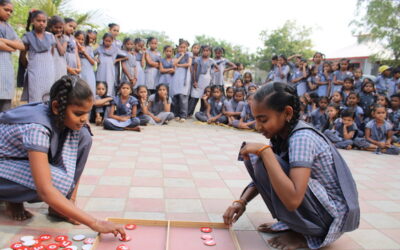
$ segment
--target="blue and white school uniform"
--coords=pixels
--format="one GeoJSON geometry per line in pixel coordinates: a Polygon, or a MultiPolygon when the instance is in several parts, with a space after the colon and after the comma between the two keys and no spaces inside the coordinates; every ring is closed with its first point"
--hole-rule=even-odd
{"type": "Polygon", "coordinates": [[[44,38],[39,40],[34,31],[32,31],[27,33],[23,36],[22,40],[25,45],[29,47],[27,52],[28,54],[28,63],[24,85],[23,93],[21,99],[30,103],[43,101],[43,97],[50,92],[50,89],[54,82],[55,77],[54,64],[52,52],[55,44],[55,40],[54,35],[48,32],[44,32],[44,38]]]}
{"type": "Polygon", "coordinates": [[[78,60],[77,56],[78,54],[77,49],[77,45],[74,36],[70,35],[72,36],[69,36],[67,42],[66,55],[66,59],[68,67],[73,68],[77,68],[78,66],[78,60]]]}
{"type": "MultiPolygon", "coordinates": [[[[154,115],[161,119],[161,121],[157,123],[151,117],[149,123],[153,125],[162,125],[167,122],[173,119],[174,119],[174,114],[171,112],[166,112],[164,109],[164,103],[160,100],[156,100],[156,94],[152,94],[149,98],[148,102],[151,103],[151,108],[149,111],[154,115]]],[[[169,96],[168,99],[168,103],[172,103],[172,100],[169,96]]]]}
{"type": "MultiPolygon", "coordinates": [[[[367,123],[365,127],[370,129],[371,131],[371,135],[370,133],[371,139],[372,139],[379,142],[386,142],[388,133],[392,130],[393,126],[388,122],[386,121],[385,120],[383,125],[379,126],[377,124],[375,118],[367,123]]],[[[400,148],[392,145],[383,153],[396,155],[400,154],[400,148]]]]}
{"type": "Polygon", "coordinates": [[[344,149],[348,147],[349,146],[355,145],[359,145],[355,140],[357,136],[358,132],[358,128],[354,122],[351,126],[346,127],[347,131],[349,133],[354,131],[354,135],[353,138],[344,140],[344,125],[341,118],[338,118],[334,123],[334,128],[332,129],[328,129],[324,131],[324,135],[328,137],[328,138],[337,148],[344,149]]]}
{"type": "Polygon", "coordinates": [[[66,128],[62,131],[55,125],[55,121],[48,104],[40,103],[33,103],[24,105],[0,114],[0,199],[11,202],[40,201],[32,175],[28,154],[31,150],[48,154],[50,171],[51,171],[52,183],[63,195],[67,197],[71,195],[84,169],[91,146],[92,140],[88,129],[85,127],[77,131],[66,128]]]}
{"type": "Polygon", "coordinates": [[[318,85],[317,90],[318,97],[319,96],[329,96],[328,89],[329,84],[331,79],[327,79],[325,75],[326,74],[320,73],[319,72],[318,77],[320,82],[326,82],[326,84],[322,85],[318,85]]]}
{"type": "MultiPolygon", "coordinates": [[[[122,64],[125,64],[130,77],[134,77],[135,75],[135,69],[137,64],[136,60],[136,56],[128,52],[127,53],[126,55],[128,59],[122,62],[122,64]]],[[[124,82],[130,82],[129,78],[123,71],[121,81],[124,82]]],[[[137,86],[137,82],[134,87],[135,87],[136,90],[137,86]]]]}
{"type": "MultiPolygon", "coordinates": [[[[299,96],[303,96],[307,91],[307,79],[303,78],[303,79],[299,81],[296,83],[290,84],[296,88],[297,94],[299,96]]],[[[296,79],[303,76],[303,70],[297,67],[296,67],[293,73],[293,75],[292,79],[296,79]]]]}
{"type": "Polygon", "coordinates": [[[218,67],[219,71],[217,72],[213,71],[212,74],[212,85],[220,85],[224,86],[224,70],[226,69],[226,65],[231,62],[227,59],[225,58],[221,58],[219,59],[214,59],[215,62],[218,67]]]}
{"type": "Polygon", "coordinates": [[[111,104],[115,106],[115,115],[120,116],[127,116],[131,117],[129,120],[125,121],[121,121],[111,118],[105,118],[103,124],[105,129],[114,130],[124,130],[124,128],[128,127],[132,128],[136,127],[140,125],[140,120],[136,117],[132,117],[132,109],[133,107],[138,105],[138,101],[135,97],[131,96],[129,96],[128,100],[125,102],[123,102],[120,96],[115,96],[111,104]]]}
{"type": "Polygon", "coordinates": [[[384,77],[383,75],[379,75],[376,79],[375,82],[375,86],[377,93],[388,96],[388,94],[390,86],[390,78],[388,77],[384,77]]]}
{"type": "MultiPolygon", "coordinates": [[[[114,84],[115,86],[119,86],[120,82],[121,72],[121,62],[116,62],[114,68],[115,66],[115,80],[114,84]]],[[[112,45],[119,50],[121,50],[123,45],[121,41],[116,39],[115,38],[112,45]]],[[[122,54],[120,55],[124,55],[124,56],[126,55],[122,54]]]]}
{"type": "Polygon", "coordinates": [[[317,76],[314,76],[310,75],[307,79],[307,92],[310,93],[316,93],[318,90],[317,80],[317,76]],[[313,90],[311,90],[311,89],[309,85],[311,85],[312,86],[317,88],[313,90]]]}
{"type": "Polygon", "coordinates": [[[392,112],[388,114],[388,118],[390,122],[391,122],[393,127],[392,129],[394,132],[395,133],[392,138],[393,142],[398,143],[400,142],[400,109],[397,110],[392,112]]]}
{"type": "Polygon", "coordinates": [[[115,80],[115,68],[114,63],[118,55],[121,55],[122,52],[114,46],[110,46],[107,50],[102,44],[95,51],[93,55],[98,56],[99,62],[97,67],[96,78],[96,82],[104,82],[108,85],[107,95],[111,96],[115,95],[115,84],[114,86],[115,80]]]}
{"type": "Polygon", "coordinates": [[[389,79],[388,86],[388,90],[387,97],[389,98],[394,94],[396,94],[399,90],[399,88],[398,88],[400,84],[400,78],[398,79],[396,79],[393,77],[389,79]]]}
{"type": "MultiPolygon", "coordinates": [[[[174,113],[176,117],[178,117],[186,119],[188,114],[188,106],[189,94],[191,90],[191,76],[190,67],[178,67],[177,65],[170,87],[170,94],[173,98],[174,113]]],[[[184,56],[176,64],[187,64],[191,57],[191,52],[186,52],[184,56]]],[[[180,53],[175,56],[176,60],[180,57],[180,53]]]]}
{"type": "Polygon", "coordinates": [[[370,116],[371,110],[372,105],[374,104],[376,100],[376,96],[372,93],[370,93],[360,92],[359,97],[360,95],[360,100],[359,104],[360,106],[363,110],[366,115],[366,116],[370,116]]]}
{"type": "MultiPolygon", "coordinates": [[[[336,80],[343,81],[347,78],[353,78],[353,74],[349,71],[342,71],[338,70],[333,73],[333,77],[337,76],[336,77],[336,80]]],[[[342,85],[336,85],[336,84],[332,82],[331,88],[331,92],[330,95],[332,96],[334,92],[339,91],[337,92],[341,92],[342,88],[342,85]]]]}
{"type": "MultiPolygon", "coordinates": [[[[210,113],[211,117],[214,117],[222,113],[223,111],[225,98],[221,98],[220,100],[217,100],[213,97],[212,97],[208,99],[208,103],[210,106],[210,113]]],[[[195,116],[197,119],[203,122],[207,122],[208,121],[208,117],[206,113],[201,114],[199,111],[195,116]]],[[[224,115],[223,115],[219,118],[218,118],[216,122],[219,123],[227,124],[228,122],[228,118],[224,115]]]]}
{"type": "MultiPolygon", "coordinates": [[[[160,71],[160,75],[159,80],[157,85],[162,84],[169,86],[170,90],[169,94],[172,96],[171,93],[171,88],[172,90],[171,83],[172,83],[174,74],[172,73],[161,73],[160,71]]],[[[163,66],[164,69],[170,69],[174,68],[174,66],[173,59],[167,60],[166,58],[162,58],[160,62],[163,66]]]]}
{"type": "MultiPolygon", "coordinates": [[[[81,53],[79,53],[79,55],[81,62],[81,69],[80,76],[90,87],[94,95],[96,92],[96,79],[93,65],[92,65],[86,57],[81,53]]],[[[85,46],[85,50],[89,57],[91,57],[94,61],[94,55],[93,48],[89,45],[85,46]]]]}
{"type": "MultiPolygon", "coordinates": [[[[67,75],[67,66],[66,51],[62,56],[59,52],[57,48],[58,47],[55,47],[53,56],[54,64],[55,78],[54,80],[56,81],[62,77],[62,76],[67,75]]],[[[57,40],[59,40],[59,42],[61,45],[67,42],[69,39],[70,38],[65,35],[63,35],[59,38],[54,38],[57,40]]]]}
{"type": "Polygon", "coordinates": [[[354,88],[356,93],[361,93],[362,91],[362,86],[364,78],[359,78],[361,79],[354,79],[354,88]]]}
{"type": "MultiPolygon", "coordinates": [[[[12,100],[14,96],[14,92],[15,88],[14,83],[15,79],[14,78],[14,69],[11,54],[11,52],[4,51],[0,50],[0,100],[12,100]]],[[[9,23],[5,22],[0,22],[0,38],[11,40],[17,40],[19,39],[16,33],[9,23]]]]}
{"type": "Polygon", "coordinates": [[[145,85],[145,73],[142,66],[142,59],[144,55],[140,52],[139,53],[135,53],[136,62],[137,74],[137,82],[135,86],[135,87],[145,85]]]}
{"type": "Polygon", "coordinates": [[[266,204],[272,216],[278,220],[277,224],[272,225],[272,229],[281,231],[290,229],[303,235],[307,242],[308,247],[312,249],[318,249],[330,244],[339,238],[344,232],[353,231],[359,226],[360,212],[358,201],[358,195],[355,182],[347,165],[337,150],[322,133],[303,121],[299,121],[295,128],[289,136],[287,149],[273,146],[273,150],[284,172],[288,175],[291,168],[299,167],[312,169],[305,196],[299,208],[294,211],[289,211],[281,202],[272,186],[267,172],[262,160],[254,155],[250,155],[250,159],[244,162],[247,169],[253,181],[249,186],[255,186],[266,204]]]}
{"type": "MultiPolygon", "coordinates": [[[[146,65],[145,74],[145,85],[147,86],[148,90],[155,90],[157,83],[158,85],[159,77],[159,69],[148,64],[146,65]]],[[[153,62],[160,62],[161,60],[161,54],[157,51],[155,51],[147,50],[147,53],[150,57],[153,62]]]]}
{"type": "Polygon", "coordinates": [[[210,85],[212,76],[211,73],[212,68],[217,66],[214,60],[210,58],[205,59],[205,61],[202,57],[198,57],[196,60],[197,68],[197,76],[195,76],[197,80],[197,84],[198,84],[197,88],[192,88],[191,93],[191,97],[196,98],[200,98],[204,94],[204,90],[206,87],[210,85]]]}
{"type": "Polygon", "coordinates": [[[323,127],[326,123],[328,121],[328,117],[326,113],[325,112],[323,113],[320,112],[320,108],[318,108],[311,112],[311,121],[314,127],[319,130],[321,131],[323,127]]]}
{"type": "Polygon", "coordinates": [[[238,102],[233,98],[229,100],[226,99],[224,102],[224,106],[226,111],[229,112],[242,112],[245,105],[245,103],[244,101],[240,101],[238,102]]]}
{"type": "Polygon", "coordinates": [[[242,79],[242,74],[238,71],[234,71],[233,78],[233,83],[235,83],[237,79],[240,79],[238,78],[242,79]]]}
{"type": "MultiPolygon", "coordinates": [[[[246,102],[242,110],[240,117],[241,120],[246,123],[253,121],[255,121],[255,119],[252,113],[250,105],[247,103],[246,102]]],[[[235,120],[234,119],[233,124],[232,122],[233,127],[238,128],[239,126],[240,120],[235,120]]],[[[254,124],[250,126],[250,128],[255,129],[255,124],[254,124]]]]}
{"type": "Polygon", "coordinates": [[[289,83],[288,82],[288,76],[290,72],[290,67],[288,65],[284,65],[280,68],[282,69],[280,73],[280,71],[278,66],[275,66],[274,69],[274,75],[273,82],[289,83]],[[283,74],[283,78],[281,78],[281,73],[283,74]]]}

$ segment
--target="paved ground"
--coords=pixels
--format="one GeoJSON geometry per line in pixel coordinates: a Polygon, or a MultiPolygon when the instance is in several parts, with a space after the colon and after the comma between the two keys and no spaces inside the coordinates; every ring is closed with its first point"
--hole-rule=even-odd
{"type": "MultiPolygon", "coordinates": [[[[118,217],[148,219],[162,219],[208,221],[222,221],[222,214],[232,200],[238,198],[242,189],[250,181],[242,163],[236,161],[238,150],[242,141],[265,141],[262,136],[252,132],[236,130],[222,127],[196,124],[189,121],[184,124],[172,123],[167,126],[152,126],[144,127],[142,133],[105,131],[99,128],[94,128],[94,141],[88,164],[84,172],[79,189],[78,206],[98,217],[118,217]]],[[[400,156],[377,155],[368,152],[350,151],[341,151],[351,168],[358,185],[361,208],[361,226],[357,231],[346,234],[327,249],[400,249],[400,156]]],[[[0,248],[8,246],[11,241],[15,242],[20,235],[47,233],[73,235],[82,232],[89,236],[96,236],[93,232],[82,226],[73,226],[67,223],[50,221],[46,216],[47,210],[46,204],[27,205],[35,215],[33,219],[22,223],[9,220],[4,215],[4,206],[0,204],[0,248]]],[[[272,236],[265,234],[261,235],[254,230],[259,223],[273,221],[263,202],[258,198],[248,205],[247,212],[238,222],[235,227],[244,250],[271,249],[264,241],[272,236]]]]}

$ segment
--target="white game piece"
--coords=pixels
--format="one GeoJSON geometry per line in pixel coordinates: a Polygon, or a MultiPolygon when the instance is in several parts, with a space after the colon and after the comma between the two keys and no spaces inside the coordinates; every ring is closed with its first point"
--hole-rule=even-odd
{"type": "Polygon", "coordinates": [[[93,245],[89,244],[84,245],[82,246],[82,250],[91,250],[93,245]]]}
{"type": "Polygon", "coordinates": [[[23,236],[19,239],[24,242],[25,241],[29,241],[34,240],[34,236],[23,236]]]}
{"type": "Polygon", "coordinates": [[[33,246],[38,243],[34,240],[27,240],[22,243],[24,247],[25,246],[30,247],[31,246],[33,246]]]}
{"type": "Polygon", "coordinates": [[[73,240],[76,241],[81,241],[85,239],[87,237],[84,235],[75,235],[74,237],[73,235],[73,240]]]}

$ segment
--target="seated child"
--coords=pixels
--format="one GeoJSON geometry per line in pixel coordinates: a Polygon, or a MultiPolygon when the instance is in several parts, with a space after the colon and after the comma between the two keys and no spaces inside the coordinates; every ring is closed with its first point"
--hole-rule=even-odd
{"type": "Polygon", "coordinates": [[[109,117],[104,119],[103,125],[104,129],[111,130],[116,130],[121,131],[125,130],[140,131],[140,120],[136,117],[138,101],[136,98],[130,95],[132,91],[131,83],[125,82],[120,85],[119,94],[115,97],[111,103],[111,107],[109,117]]]}
{"type": "Polygon", "coordinates": [[[344,110],[341,114],[341,119],[337,119],[334,126],[334,129],[329,130],[325,130],[324,134],[326,135],[337,148],[346,149],[351,150],[358,131],[357,127],[354,121],[355,117],[355,113],[350,110],[344,110]]]}
{"type": "Polygon", "coordinates": [[[244,84],[242,79],[241,78],[237,78],[233,85],[234,90],[235,89],[240,88],[244,88],[244,84]]]}
{"type": "Polygon", "coordinates": [[[137,113],[137,118],[139,118],[141,127],[142,126],[145,126],[150,122],[151,118],[148,114],[148,90],[146,86],[145,85],[141,85],[137,87],[136,91],[136,95],[135,95],[138,100],[137,113]]]}
{"type": "Polygon", "coordinates": [[[206,116],[207,109],[209,105],[208,102],[208,101],[211,96],[211,87],[209,86],[204,89],[204,93],[201,99],[201,102],[200,111],[196,113],[195,116],[199,121],[199,117],[198,119],[197,116],[202,117],[202,116],[206,116]],[[198,113],[198,115],[196,114],[198,113]]]}
{"type": "Polygon", "coordinates": [[[107,117],[107,108],[110,107],[110,103],[113,99],[112,97],[108,96],[107,95],[107,86],[106,84],[102,82],[98,82],[96,85],[96,94],[95,99],[94,106],[91,112],[91,117],[90,122],[95,122],[97,126],[98,126],[102,125],[104,117],[107,117]]]}
{"type": "Polygon", "coordinates": [[[236,128],[243,129],[255,129],[255,126],[256,122],[251,110],[251,106],[253,101],[254,93],[250,93],[247,95],[246,102],[240,116],[240,120],[234,120],[232,125],[236,128]]]}
{"type": "Polygon", "coordinates": [[[209,124],[213,123],[220,124],[218,123],[226,124],[228,123],[228,119],[223,113],[224,100],[222,86],[218,85],[213,85],[211,88],[212,97],[208,99],[208,104],[206,114],[198,112],[195,116],[200,121],[209,123],[209,124]]]}
{"type": "Polygon", "coordinates": [[[391,96],[391,103],[392,113],[391,113],[388,115],[389,119],[393,126],[393,134],[392,139],[393,143],[400,143],[400,93],[398,93],[391,96]]]}
{"type": "Polygon", "coordinates": [[[358,94],[354,92],[350,92],[346,100],[346,105],[345,109],[351,109],[355,114],[355,121],[358,128],[362,129],[364,125],[363,116],[364,118],[364,113],[363,109],[359,106],[358,107],[359,100],[359,96],[358,94]]]}
{"type": "Polygon", "coordinates": [[[333,104],[334,104],[340,107],[340,110],[343,110],[345,107],[343,103],[343,98],[340,92],[336,91],[334,91],[330,99],[330,103],[333,104]]]}
{"type": "Polygon", "coordinates": [[[226,90],[226,101],[229,101],[233,98],[234,94],[234,89],[231,87],[227,87],[226,90]]]}
{"type": "Polygon", "coordinates": [[[340,107],[334,104],[329,104],[326,111],[328,119],[324,125],[322,129],[322,132],[324,132],[327,130],[335,130],[336,121],[339,117],[340,113],[340,107]]]}
{"type": "Polygon", "coordinates": [[[167,124],[170,120],[174,119],[174,115],[171,111],[171,106],[172,100],[169,96],[169,90],[167,85],[163,84],[159,84],[156,88],[156,92],[149,97],[148,104],[148,113],[145,115],[149,115],[151,119],[149,123],[153,125],[160,125],[167,124]]]}
{"type": "Polygon", "coordinates": [[[244,89],[236,89],[234,92],[233,98],[230,99],[232,100],[225,100],[224,105],[223,112],[226,117],[227,115],[228,120],[228,124],[231,125],[234,120],[239,120],[245,103],[244,100],[245,92],[244,94],[244,89]]]}
{"type": "Polygon", "coordinates": [[[360,100],[359,104],[361,108],[362,108],[364,112],[364,116],[367,118],[371,118],[371,108],[375,102],[376,99],[375,90],[374,84],[372,80],[368,78],[365,78],[363,83],[361,87],[361,91],[359,92],[360,100]]]}
{"type": "Polygon", "coordinates": [[[257,85],[253,83],[250,83],[247,87],[247,93],[255,93],[257,90],[257,85]]]}
{"type": "Polygon", "coordinates": [[[318,104],[318,108],[311,112],[311,122],[316,129],[321,130],[327,121],[327,116],[326,111],[328,104],[328,97],[324,96],[323,96],[319,98],[318,104]]]}

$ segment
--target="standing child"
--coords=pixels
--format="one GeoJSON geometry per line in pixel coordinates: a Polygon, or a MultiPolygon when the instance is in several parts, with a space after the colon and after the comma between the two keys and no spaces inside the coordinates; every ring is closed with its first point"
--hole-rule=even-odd
{"type": "Polygon", "coordinates": [[[67,37],[68,38],[67,43],[66,53],[67,69],[68,74],[75,75],[79,75],[81,71],[81,65],[80,58],[78,52],[77,45],[76,41],[74,37],[74,34],[77,24],[75,20],[71,18],[65,18],[64,21],[65,21],[64,28],[64,33],[67,37]]]}
{"type": "Polygon", "coordinates": [[[230,100],[225,99],[224,104],[223,113],[228,119],[228,124],[232,126],[235,120],[239,121],[241,113],[242,113],[245,103],[244,101],[245,93],[244,89],[238,89],[234,91],[233,99],[232,97],[230,100]]]}
{"type": "Polygon", "coordinates": [[[363,82],[362,89],[363,90],[359,93],[360,99],[359,106],[363,109],[364,113],[364,115],[367,119],[371,117],[371,108],[375,102],[376,98],[375,89],[373,81],[369,78],[365,78],[363,82]]]}
{"type": "Polygon", "coordinates": [[[318,108],[312,112],[311,113],[311,121],[314,127],[319,130],[322,131],[323,127],[326,123],[328,119],[326,112],[327,106],[328,108],[329,101],[328,97],[324,96],[320,97],[319,96],[318,107],[318,108]]]}
{"type": "Polygon", "coordinates": [[[343,99],[347,99],[348,95],[352,92],[356,92],[354,90],[354,79],[348,77],[343,80],[343,84],[341,93],[343,97],[343,99]]]}
{"type": "Polygon", "coordinates": [[[197,103],[199,99],[204,93],[205,88],[210,85],[212,75],[211,71],[215,69],[215,70],[219,70],[214,60],[210,58],[212,51],[211,47],[207,45],[201,47],[201,57],[198,57],[195,63],[193,73],[194,81],[193,79],[193,84],[191,92],[191,96],[189,102],[188,114],[190,115],[194,113],[197,103]]]}
{"type": "Polygon", "coordinates": [[[107,86],[106,84],[102,82],[98,82],[96,86],[96,93],[95,100],[90,121],[95,123],[98,126],[102,125],[103,123],[104,118],[107,117],[107,110],[110,106],[113,99],[112,97],[108,96],[107,95],[107,86]]]}
{"type": "Polygon", "coordinates": [[[379,74],[375,81],[375,86],[378,94],[387,95],[388,95],[389,90],[389,86],[391,77],[391,67],[390,67],[386,65],[381,65],[378,70],[379,74]]]}
{"type": "Polygon", "coordinates": [[[145,84],[151,94],[155,93],[156,85],[158,84],[159,74],[159,66],[161,58],[161,54],[157,51],[158,43],[158,42],[157,38],[153,37],[148,37],[146,47],[148,48],[145,54],[146,65],[145,74],[145,84]]]}
{"type": "Polygon", "coordinates": [[[226,101],[230,101],[234,96],[234,91],[237,89],[244,89],[242,88],[235,88],[235,89],[231,87],[227,87],[226,90],[226,101]]]}
{"type": "Polygon", "coordinates": [[[274,69],[274,75],[273,82],[278,82],[287,83],[290,71],[290,68],[288,64],[287,65],[287,60],[285,56],[283,55],[279,55],[278,58],[277,64],[274,69]]]}
{"type": "Polygon", "coordinates": [[[393,132],[392,130],[393,126],[386,120],[387,114],[386,109],[383,105],[376,104],[373,109],[372,114],[374,119],[367,123],[365,127],[365,137],[371,144],[377,148],[378,152],[395,155],[400,155],[400,148],[395,146],[391,145],[393,132]]]}
{"type": "Polygon", "coordinates": [[[161,59],[160,66],[160,76],[158,84],[164,84],[170,87],[172,82],[173,76],[175,72],[175,69],[173,59],[173,51],[172,46],[168,45],[165,45],[163,51],[165,57],[161,59]]]}
{"type": "Polygon", "coordinates": [[[278,56],[274,55],[273,57],[272,55],[271,62],[271,67],[266,79],[265,84],[271,82],[275,81],[274,80],[275,72],[276,67],[277,69],[278,60],[278,56]]]}
{"type": "MultiPolygon", "coordinates": [[[[112,35],[113,39],[113,46],[115,46],[118,50],[122,49],[122,45],[123,45],[121,41],[117,39],[118,36],[120,32],[120,27],[118,24],[114,23],[110,23],[109,25],[108,23],[109,30],[108,32],[112,35]]],[[[115,60],[115,66],[114,72],[115,70],[115,76],[114,74],[115,79],[113,83],[115,86],[119,86],[119,85],[121,78],[121,61],[123,61],[123,58],[119,58],[115,60]]]]}
{"type": "Polygon", "coordinates": [[[135,131],[140,132],[140,120],[136,117],[138,101],[135,97],[131,95],[132,91],[131,83],[125,82],[120,85],[119,95],[116,96],[111,103],[111,108],[108,117],[104,119],[103,126],[104,124],[104,129],[121,131],[126,130],[135,131]]]}
{"type": "Polygon", "coordinates": [[[356,68],[354,71],[354,88],[356,93],[360,93],[362,90],[363,80],[364,80],[363,76],[363,72],[361,68],[356,68]]]}
{"type": "MultiPolygon", "coordinates": [[[[87,84],[78,78],[63,77],[53,84],[50,90],[50,103],[34,103],[21,106],[0,114],[0,160],[1,164],[0,173],[0,200],[6,202],[6,214],[16,220],[25,220],[33,216],[24,207],[23,202],[38,202],[43,201],[49,205],[49,214],[63,216],[70,222],[81,223],[100,233],[109,233],[120,234],[125,237],[124,229],[110,222],[98,220],[74,205],[80,177],[84,169],[92,143],[91,135],[85,124],[93,104],[93,94],[87,84]]],[[[40,23],[46,23],[45,18],[40,23]]]]}
{"type": "Polygon", "coordinates": [[[133,88],[134,89],[136,88],[137,78],[137,70],[136,66],[137,64],[135,56],[133,52],[134,45],[134,41],[130,38],[128,37],[124,39],[122,48],[125,53],[126,53],[127,59],[127,60],[122,61],[122,73],[123,71],[122,78],[121,77],[122,82],[129,82],[133,88]]]}
{"type": "Polygon", "coordinates": [[[235,89],[244,88],[244,84],[242,78],[237,78],[232,87],[235,89]]]}
{"type": "MultiPolygon", "coordinates": [[[[310,72],[310,76],[307,79],[307,83],[308,91],[306,92],[313,93],[317,93],[318,95],[318,92],[316,91],[318,87],[317,80],[318,82],[318,66],[317,68],[314,64],[311,68],[310,72]]],[[[317,95],[320,97],[322,96],[317,95]]]]}
{"type": "Polygon", "coordinates": [[[246,98],[246,102],[240,115],[240,120],[234,120],[232,126],[233,124],[233,127],[241,129],[255,129],[256,122],[251,110],[251,106],[253,101],[254,95],[254,93],[249,93],[246,98]]]}
{"type": "Polygon", "coordinates": [[[143,69],[145,65],[145,57],[143,54],[144,45],[144,41],[140,38],[136,38],[134,41],[134,55],[136,59],[137,79],[136,87],[137,86],[145,85],[145,74],[143,69]]]}
{"type": "Polygon", "coordinates": [[[218,71],[214,71],[213,73],[212,82],[213,85],[219,85],[224,86],[224,73],[236,69],[236,65],[231,62],[227,59],[223,57],[223,56],[225,52],[224,48],[220,47],[216,47],[214,50],[215,56],[214,60],[218,67],[218,71]]]}
{"type": "Polygon", "coordinates": [[[327,115],[327,120],[321,131],[324,133],[327,130],[334,130],[335,128],[335,121],[339,118],[340,112],[340,107],[337,105],[333,104],[329,104],[326,111],[327,115]]]}
{"type": "Polygon", "coordinates": [[[95,93],[96,85],[96,81],[94,69],[95,61],[93,49],[91,45],[90,46],[90,41],[89,34],[86,34],[82,31],[77,31],[75,34],[75,39],[77,42],[77,46],[80,59],[81,63],[81,68],[80,77],[85,81],[86,81],[94,93],[95,93]]]}
{"type": "Polygon", "coordinates": [[[200,117],[206,116],[207,114],[207,109],[209,105],[208,101],[211,96],[211,87],[209,86],[204,89],[204,93],[202,97],[201,98],[201,104],[199,112],[196,112],[195,116],[197,119],[198,115],[200,117]]]}
{"type": "Polygon", "coordinates": [[[388,98],[387,99],[386,95],[378,94],[376,100],[376,104],[378,104],[384,106],[386,109],[387,113],[391,113],[392,111],[390,106],[390,102],[388,98]]]}
{"type": "Polygon", "coordinates": [[[389,85],[388,96],[391,96],[395,94],[400,92],[400,67],[398,67],[392,70],[392,75],[393,75],[389,82],[389,85]]]}
{"type": "Polygon", "coordinates": [[[318,72],[317,81],[318,88],[317,90],[317,94],[320,96],[328,96],[328,98],[330,93],[329,89],[332,77],[332,72],[331,63],[329,62],[324,62],[323,65],[323,71],[319,73],[318,72]]]}
{"type": "Polygon", "coordinates": [[[0,112],[6,111],[11,108],[11,101],[14,97],[14,92],[15,88],[14,83],[14,70],[12,58],[11,53],[17,50],[24,50],[24,45],[19,39],[15,31],[7,21],[11,16],[13,12],[13,5],[10,0],[0,0],[0,112]]]}
{"type": "Polygon", "coordinates": [[[169,89],[167,85],[163,84],[159,84],[156,88],[156,93],[152,94],[149,98],[148,102],[148,113],[144,113],[151,118],[149,123],[153,125],[162,125],[167,123],[174,118],[174,114],[171,111],[171,106],[172,100],[169,96],[169,89]]]}
{"type": "Polygon", "coordinates": [[[391,103],[392,113],[389,114],[388,117],[393,126],[393,134],[392,141],[397,144],[400,143],[400,93],[398,93],[391,96],[391,103]]]}
{"type": "Polygon", "coordinates": [[[237,79],[243,78],[242,77],[242,72],[244,69],[244,67],[242,63],[236,63],[235,65],[236,67],[234,71],[233,76],[232,82],[235,83],[237,79]]]}
{"type": "Polygon", "coordinates": [[[355,115],[354,111],[348,110],[344,110],[341,114],[341,118],[334,122],[334,128],[330,130],[326,130],[324,133],[328,138],[337,148],[351,150],[354,144],[358,144],[355,142],[356,136],[357,138],[358,129],[354,121],[355,115]]]}
{"type": "Polygon", "coordinates": [[[253,80],[252,75],[250,72],[245,72],[243,76],[244,86],[246,93],[248,93],[248,89],[251,84],[253,84],[253,80]]]}
{"type": "Polygon", "coordinates": [[[49,92],[54,80],[54,71],[53,50],[56,43],[55,40],[54,35],[45,31],[47,24],[47,15],[42,11],[37,10],[29,12],[27,25],[26,29],[27,33],[23,36],[22,40],[25,46],[25,50],[20,52],[20,60],[23,66],[27,68],[27,73],[24,83],[24,90],[21,98],[23,101],[34,102],[42,101],[45,94],[49,92]],[[29,31],[32,27],[33,31],[29,31]],[[26,54],[28,54],[28,58],[26,58],[26,54]]]}
{"type": "Polygon", "coordinates": [[[67,42],[70,38],[63,34],[65,22],[64,24],[64,19],[58,16],[54,16],[49,19],[48,27],[49,31],[53,34],[55,38],[56,44],[53,55],[54,63],[55,77],[55,81],[59,79],[63,76],[67,74],[67,60],[66,58],[67,42]]]}
{"type": "Polygon", "coordinates": [[[221,85],[213,85],[211,88],[211,97],[208,101],[208,105],[206,115],[201,116],[199,113],[196,113],[196,118],[201,121],[203,122],[220,124],[226,124],[228,123],[228,119],[223,113],[224,101],[223,90],[223,86],[221,85]]]}
{"type": "Polygon", "coordinates": [[[307,80],[306,80],[309,74],[308,70],[307,63],[305,60],[301,60],[297,62],[296,62],[291,83],[296,89],[297,90],[297,94],[300,96],[304,95],[307,91],[307,80]]]}
{"type": "Polygon", "coordinates": [[[335,71],[334,70],[333,77],[331,88],[331,94],[336,91],[337,91],[341,92],[345,77],[346,78],[351,78],[354,76],[353,75],[349,70],[349,66],[350,60],[344,58],[340,60],[339,69],[335,71]]]}
{"type": "Polygon", "coordinates": [[[188,105],[189,95],[191,87],[191,79],[190,68],[192,64],[192,58],[188,50],[189,44],[187,40],[180,39],[179,41],[178,54],[175,56],[174,65],[176,68],[170,88],[171,94],[170,94],[173,98],[173,106],[175,118],[183,122],[187,119],[188,111],[188,105]]]}
{"type": "Polygon", "coordinates": [[[121,52],[117,47],[113,46],[113,36],[109,33],[105,33],[103,36],[103,41],[101,45],[95,50],[94,55],[97,56],[98,61],[98,65],[96,75],[96,82],[105,82],[107,85],[107,91],[108,89],[107,95],[113,96],[115,92],[115,88],[114,84],[115,80],[115,69],[114,65],[117,57],[121,52]]]}
{"type": "MultiPolygon", "coordinates": [[[[323,61],[325,56],[324,54],[320,52],[316,52],[313,56],[313,66],[315,66],[316,67],[318,72],[317,74],[323,74],[324,72],[324,64],[325,62],[323,61]]],[[[326,96],[326,94],[322,95],[320,96],[326,96]]]]}

